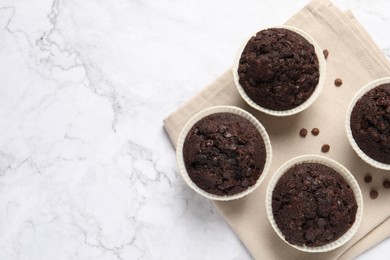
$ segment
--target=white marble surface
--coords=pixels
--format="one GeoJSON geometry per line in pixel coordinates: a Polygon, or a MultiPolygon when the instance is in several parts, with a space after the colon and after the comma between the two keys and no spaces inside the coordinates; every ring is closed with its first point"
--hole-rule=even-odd
{"type": "MultiPolygon", "coordinates": [[[[285,0],[208,1],[96,0],[70,1],[44,0],[26,1],[0,0],[0,259],[250,259],[250,255],[208,200],[199,197],[185,185],[177,171],[174,151],[162,127],[162,119],[228,68],[243,38],[261,26],[282,23],[308,2],[304,0],[295,1],[285,0]]],[[[338,0],[333,2],[344,9],[350,8],[390,59],[390,0],[338,0]]],[[[362,255],[359,259],[386,259],[390,253],[390,239],[362,255]]]]}

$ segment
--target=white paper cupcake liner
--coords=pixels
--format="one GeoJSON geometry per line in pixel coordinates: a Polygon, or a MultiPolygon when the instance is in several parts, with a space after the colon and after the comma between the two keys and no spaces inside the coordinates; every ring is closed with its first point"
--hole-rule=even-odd
{"type": "Polygon", "coordinates": [[[335,249],[343,245],[351,239],[357,231],[360,225],[363,213],[363,200],[360,188],[357,182],[351,173],[342,165],[335,161],[323,156],[315,155],[305,155],[303,156],[299,156],[292,159],[283,164],[276,172],[270,181],[267,188],[265,205],[266,204],[267,215],[271,225],[279,237],[289,245],[299,250],[312,253],[321,252],[327,252],[335,249]],[[332,168],[345,178],[352,189],[358,206],[354,223],[346,233],[336,240],[328,244],[322,246],[314,247],[300,246],[289,243],[286,239],[274,220],[272,208],[272,199],[273,191],[277,183],[287,170],[293,166],[301,163],[319,163],[332,168]]]}
{"type": "Polygon", "coordinates": [[[322,51],[319,46],[310,35],[299,29],[291,26],[273,26],[262,29],[263,30],[274,28],[278,28],[287,29],[292,31],[300,35],[306,39],[310,43],[314,46],[316,55],[317,55],[319,66],[319,81],[314,91],[310,97],[304,102],[300,105],[292,109],[288,110],[272,110],[261,106],[257,104],[248,96],[239,82],[238,68],[241,55],[247,43],[257,32],[249,37],[245,42],[239,51],[232,69],[234,81],[238,91],[242,98],[252,107],[260,111],[270,115],[277,116],[288,116],[296,114],[308,108],[319,96],[323,88],[326,76],[326,64],[324,56],[322,51]]]}
{"type": "Polygon", "coordinates": [[[360,158],[367,163],[376,168],[384,170],[390,170],[390,164],[386,164],[381,162],[379,162],[365,154],[360,148],[353,137],[352,132],[350,126],[350,122],[351,114],[355,105],[362,96],[372,89],[383,84],[390,83],[390,76],[385,78],[377,79],[367,84],[357,92],[350,102],[346,115],[346,119],[345,124],[347,135],[348,140],[352,147],[360,158]]]}
{"type": "Polygon", "coordinates": [[[269,168],[272,158],[272,149],[269,137],[265,129],[259,121],[253,116],[249,113],[244,110],[237,107],[231,106],[216,106],[201,111],[193,116],[187,123],[182,130],[179,136],[177,145],[176,154],[179,170],[183,178],[188,185],[194,190],[198,193],[207,198],[213,200],[225,201],[237,199],[241,198],[249,194],[255,190],[262,182],[264,180],[269,168]],[[262,174],[260,176],[255,185],[250,186],[247,190],[241,192],[233,195],[226,195],[222,196],[209,193],[198,187],[190,178],[186,169],[183,157],[183,146],[187,135],[193,125],[201,119],[209,115],[217,113],[227,113],[225,112],[235,114],[241,116],[246,119],[250,121],[257,129],[261,135],[264,141],[266,152],[266,158],[265,163],[262,174]]]}

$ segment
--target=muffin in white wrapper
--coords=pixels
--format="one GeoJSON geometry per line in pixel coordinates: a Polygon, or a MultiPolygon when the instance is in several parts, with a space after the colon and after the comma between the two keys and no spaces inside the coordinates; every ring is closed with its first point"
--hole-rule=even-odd
{"type": "Polygon", "coordinates": [[[255,190],[263,181],[269,168],[272,158],[272,150],[269,136],[260,122],[251,114],[240,108],[232,106],[215,106],[201,111],[193,116],[183,128],[179,136],[176,152],[179,170],[186,183],[195,191],[208,199],[225,201],[242,198],[255,190]]]}
{"type": "Polygon", "coordinates": [[[384,170],[390,170],[390,110],[390,76],[372,81],[359,90],[352,99],[347,110],[345,124],[348,140],[352,147],[360,158],[367,163],[376,168],[384,170]],[[376,93],[372,91],[381,91],[376,93]],[[375,97],[376,94],[379,98],[375,97]]]}
{"type": "MultiPolygon", "coordinates": [[[[239,93],[244,100],[252,107],[267,114],[275,116],[288,116],[296,114],[308,108],[319,96],[323,87],[326,75],[326,62],[322,51],[319,46],[310,35],[297,28],[289,26],[274,26],[272,27],[264,28],[250,37],[241,48],[239,51],[232,70],[235,84],[239,93]],[[308,98],[307,97],[303,98],[303,103],[297,100],[300,98],[297,93],[294,94],[295,102],[299,102],[292,107],[279,109],[269,107],[268,105],[258,104],[261,102],[256,102],[240,83],[240,77],[238,72],[241,59],[245,49],[250,40],[255,38],[257,33],[268,30],[269,29],[284,29],[302,36],[305,40],[314,47],[315,55],[318,61],[318,71],[319,75],[318,82],[314,90],[308,98]]],[[[292,63],[295,56],[299,57],[300,54],[290,52],[285,55],[288,58],[283,58],[282,62],[286,64],[285,68],[289,68],[290,64],[294,64],[291,66],[300,67],[300,65],[292,63]]],[[[299,79],[292,79],[291,84],[294,84],[293,88],[303,89],[304,82],[305,75],[298,74],[292,77],[300,77],[299,79]],[[300,82],[301,77],[304,80],[300,82]]],[[[276,74],[280,69],[276,67],[273,67],[267,71],[271,74],[276,74]]],[[[283,93],[279,94],[276,93],[277,89],[272,86],[272,93],[279,96],[283,96],[283,93]]],[[[262,54],[258,53],[258,56],[257,56],[251,60],[260,59],[262,54]]],[[[290,85],[288,91],[294,91],[290,85]]],[[[266,98],[270,95],[258,95],[266,98]]],[[[248,83],[253,87],[254,82],[252,78],[252,83],[248,83]]],[[[267,80],[268,75],[261,76],[267,80]]],[[[303,94],[298,94],[305,96],[304,92],[300,92],[303,94]]],[[[276,78],[268,80],[272,81],[276,78]]],[[[266,59],[264,63],[267,63],[266,59]]],[[[262,65],[258,66],[261,68],[262,65]]],[[[260,90],[257,89],[256,92],[260,90]]],[[[262,64],[262,62],[258,63],[262,64]]]]}
{"type": "Polygon", "coordinates": [[[338,248],[350,240],[359,228],[363,212],[363,201],[361,191],[353,175],[343,166],[337,162],[326,157],[315,155],[302,155],[289,160],[280,167],[269,182],[266,193],[266,207],[267,215],[271,225],[279,237],[289,245],[299,250],[307,252],[326,252],[338,248]],[[353,224],[346,224],[338,218],[342,218],[346,222],[353,220],[351,212],[355,212],[353,224]],[[288,214],[282,221],[286,221],[287,226],[280,222],[281,213],[288,214]],[[340,198],[340,194],[349,195],[340,198]],[[350,200],[354,203],[346,203],[350,200]],[[305,171],[306,167],[311,170],[305,171]]]}

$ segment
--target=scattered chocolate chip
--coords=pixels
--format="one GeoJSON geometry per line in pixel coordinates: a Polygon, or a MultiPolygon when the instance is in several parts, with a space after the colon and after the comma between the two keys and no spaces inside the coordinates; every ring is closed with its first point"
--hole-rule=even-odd
{"type": "Polygon", "coordinates": [[[377,190],[371,190],[370,193],[370,198],[372,199],[376,199],[378,196],[379,195],[377,190]]]}
{"type": "Polygon", "coordinates": [[[367,175],[364,177],[364,181],[367,183],[371,183],[372,181],[372,176],[371,175],[367,175]]]}
{"type": "Polygon", "coordinates": [[[311,131],[311,133],[315,136],[317,136],[320,132],[321,131],[317,128],[313,128],[311,131]]]}
{"type": "Polygon", "coordinates": [[[324,51],[323,49],[323,54],[325,59],[327,59],[327,58],[329,54],[329,52],[326,48],[324,51]]]}
{"type": "Polygon", "coordinates": [[[342,80],[339,78],[337,78],[337,80],[336,78],[334,82],[335,86],[337,86],[338,87],[342,85],[342,80]]]}
{"type": "Polygon", "coordinates": [[[383,182],[383,187],[386,189],[390,189],[390,181],[386,180],[383,182]]]}
{"type": "Polygon", "coordinates": [[[306,137],[307,133],[308,133],[307,129],[303,128],[302,128],[299,133],[300,136],[302,137],[306,137]]]}
{"type": "Polygon", "coordinates": [[[330,145],[328,144],[324,144],[321,149],[321,151],[325,153],[329,152],[330,149],[330,145]]]}

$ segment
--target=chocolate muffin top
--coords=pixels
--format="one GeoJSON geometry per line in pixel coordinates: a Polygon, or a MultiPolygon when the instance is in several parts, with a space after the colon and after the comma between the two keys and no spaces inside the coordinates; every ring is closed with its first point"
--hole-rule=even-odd
{"type": "Polygon", "coordinates": [[[239,193],[247,189],[256,183],[263,171],[266,159],[266,150],[264,140],[256,127],[248,120],[238,115],[231,113],[216,113],[205,117],[195,123],[186,136],[183,147],[183,156],[186,169],[191,180],[200,188],[209,193],[219,195],[231,195],[239,193]]]}
{"type": "Polygon", "coordinates": [[[272,28],[260,31],[248,41],[242,53],[239,61],[238,70],[239,82],[245,92],[251,100],[260,106],[268,109],[280,111],[292,109],[304,103],[313,93],[319,81],[319,64],[314,46],[303,37],[297,33],[288,29],[276,28],[272,28]]]}
{"type": "Polygon", "coordinates": [[[285,174],[279,179],[273,191],[272,198],[272,209],[275,222],[287,241],[292,244],[301,246],[316,247],[324,245],[336,240],[344,234],[354,223],[357,210],[357,204],[352,189],[347,182],[340,174],[330,167],[319,163],[303,163],[295,165],[287,170],[285,174]]]}
{"type": "Polygon", "coordinates": [[[379,162],[387,164],[390,164],[390,84],[383,84],[370,90],[359,99],[353,108],[350,119],[350,126],[353,138],[358,146],[366,155],[379,162]]]}

